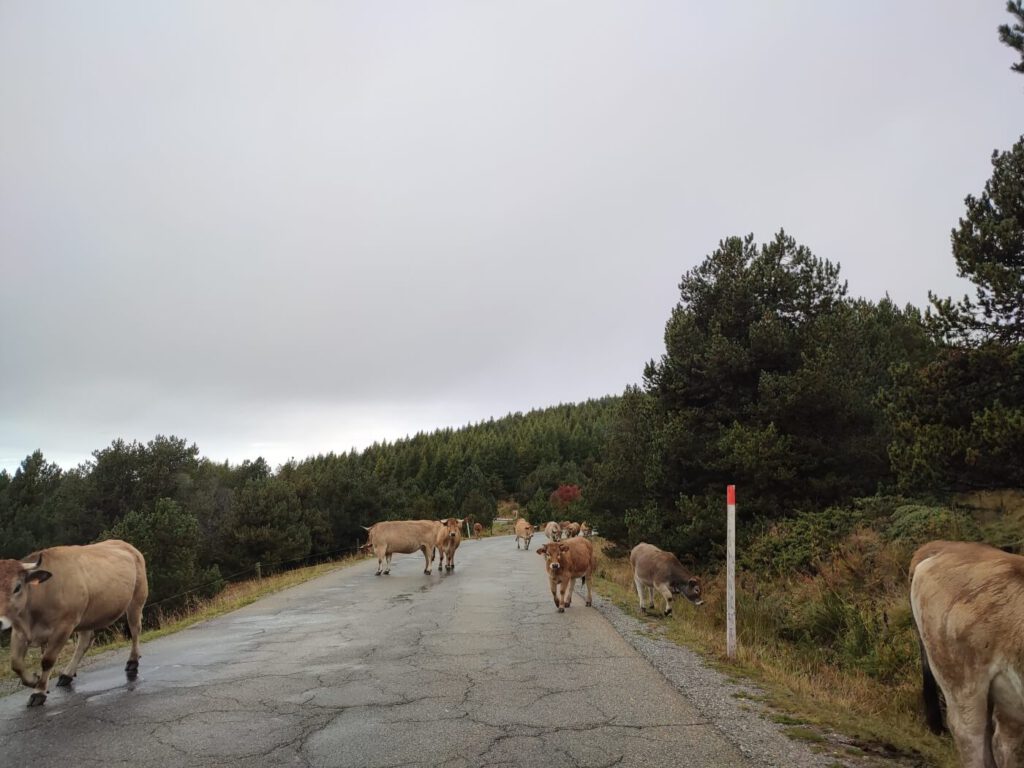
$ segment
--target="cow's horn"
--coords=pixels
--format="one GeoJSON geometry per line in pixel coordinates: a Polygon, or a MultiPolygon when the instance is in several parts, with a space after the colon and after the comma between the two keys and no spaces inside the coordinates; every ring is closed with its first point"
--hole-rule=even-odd
{"type": "Polygon", "coordinates": [[[367,531],[369,531],[372,529],[369,527],[363,526],[359,526],[362,528],[367,531]]]}
{"type": "Polygon", "coordinates": [[[30,571],[38,569],[41,565],[42,561],[41,553],[35,563],[20,563],[25,571],[30,571]]]}

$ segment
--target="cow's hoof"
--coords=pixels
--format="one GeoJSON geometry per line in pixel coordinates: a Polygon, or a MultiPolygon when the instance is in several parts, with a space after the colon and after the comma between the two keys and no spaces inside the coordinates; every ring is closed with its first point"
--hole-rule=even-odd
{"type": "Polygon", "coordinates": [[[65,674],[60,674],[56,684],[57,687],[70,687],[74,678],[65,674]]]}
{"type": "Polygon", "coordinates": [[[137,679],[139,666],[138,660],[130,659],[126,664],[125,670],[128,680],[133,680],[137,679]]]}
{"type": "Polygon", "coordinates": [[[390,571],[388,570],[383,572],[383,575],[390,575],[390,571]]]}
{"type": "Polygon", "coordinates": [[[383,575],[381,574],[383,573],[379,571],[374,575],[379,576],[383,575]]]}
{"type": "Polygon", "coordinates": [[[432,571],[430,570],[425,570],[424,573],[426,575],[431,575],[432,571]]]}
{"type": "Polygon", "coordinates": [[[46,693],[35,692],[30,696],[27,707],[33,707],[42,705],[45,701],[47,697],[46,693]]]}
{"type": "Polygon", "coordinates": [[[665,611],[663,615],[664,617],[668,617],[672,615],[672,611],[673,610],[669,609],[665,611]]]}
{"type": "Polygon", "coordinates": [[[584,604],[588,607],[592,607],[592,602],[590,601],[588,601],[584,604]]]}
{"type": "Polygon", "coordinates": [[[565,608],[560,606],[558,608],[558,612],[563,613],[564,613],[565,608]]]}

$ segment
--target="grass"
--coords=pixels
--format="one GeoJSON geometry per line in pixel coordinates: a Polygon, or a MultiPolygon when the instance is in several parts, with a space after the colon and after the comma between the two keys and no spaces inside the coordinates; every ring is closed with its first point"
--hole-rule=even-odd
{"type": "MultiPolygon", "coordinates": [[[[364,559],[363,555],[355,555],[334,561],[288,571],[264,577],[230,584],[221,592],[212,597],[194,601],[185,608],[174,613],[162,614],[159,619],[159,626],[144,631],[140,640],[144,643],[180,631],[198,623],[244,607],[268,595],[300,584],[331,572],[354,564],[364,559]]],[[[88,656],[129,646],[129,642],[119,631],[103,633],[90,650],[88,656]]],[[[9,647],[0,648],[0,682],[16,679],[10,668],[9,647]]],[[[54,675],[68,662],[73,654],[74,642],[69,642],[63,650],[55,669],[54,675]]],[[[27,660],[27,670],[38,669],[40,650],[33,647],[29,652],[27,660]]]]}
{"type": "MultiPolygon", "coordinates": [[[[866,752],[902,756],[904,764],[951,768],[958,765],[951,739],[930,734],[918,712],[919,691],[916,676],[889,685],[860,672],[839,669],[825,661],[824,654],[813,654],[776,638],[767,629],[767,618],[759,628],[756,605],[751,600],[742,614],[749,626],[741,627],[736,659],[727,659],[722,618],[724,614],[724,576],[705,581],[705,605],[698,609],[682,599],[675,601],[676,616],[665,619],[644,619],[663,627],[665,638],[698,651],[723,673],[753,679],[765,692],[765,703],[793,725],[799,724],[800,738],[806,738],[808,729],[820,737],[823,730],[844,734],[866,752]]],[[[610,558],[596,539],[598,558],[596,588],[634,616],[638,614],[638,602],[627,558],[610,558]]],[[[845,750],[849,744],[835,745],[845,750]]]]}

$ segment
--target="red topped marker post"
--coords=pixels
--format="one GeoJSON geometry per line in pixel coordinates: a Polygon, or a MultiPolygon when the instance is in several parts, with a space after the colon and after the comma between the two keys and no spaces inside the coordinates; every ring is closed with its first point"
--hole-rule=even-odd
{"type": "Polygon", "coordinates": [[[734,485],[728,485],[727,490],[727,598],[726,602],[727,622],[727,654],[729,658],[735,658],[736,649],[735,574],[735,540],[736,494],[734,485]]]}

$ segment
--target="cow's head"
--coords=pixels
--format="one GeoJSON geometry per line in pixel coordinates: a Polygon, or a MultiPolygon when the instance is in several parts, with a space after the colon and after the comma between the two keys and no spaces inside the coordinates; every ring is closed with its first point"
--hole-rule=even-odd
{"type": "Polygon", "coordinates": [[[453,539],[458,536],[462,525],[464,523],[464,519],[448,518],[440,521],[442,525],[447,529],[446,532],[447,537],[453,539]]]}
{"type": "Polygon", "coordinates": [[[18,615],[24,609],[28,592],[32,585],[43,582],[51,577],[52,573],[40,569],[42,559],[41,554],[35,563],[22,563],[16,560],[0,560],[0,631],[10,628],[13,622],[13,617],[18,615]]]}
{"type": "Polygon", "coordinates": [[[541,546],[536,550],[538,554],[545,558],[546,569],[557,575],[566,565],[565,560],[570,548],[567,544],[553,542],[541,546]]]}
{"type": "Polygon", "coordinates": [[[674,581],[670,583],[670,588],[673,594],[681,594],[693,603],[698,606],[703,604],[701,584],[698,579],[692,577],[683,581],[674,581]]]}

